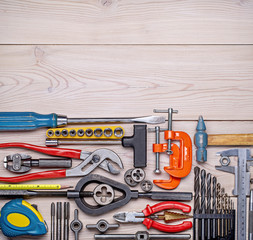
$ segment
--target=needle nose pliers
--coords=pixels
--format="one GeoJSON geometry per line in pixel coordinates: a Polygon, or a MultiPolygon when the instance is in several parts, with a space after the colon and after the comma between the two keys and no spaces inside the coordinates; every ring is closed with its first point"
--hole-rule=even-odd
{"type": "Polygon", "coordinates": [[[23,175],[15,177],[0,177],[0,182],[9,182],[14,183],[40,179],[59,178],[82,176],[87,175],[93,171],[96,167],[100,167],[100,168],[113,174],[117,174],[120,172],[112,166],[109,160],[116,164],[119,168],[123,169],[123,164],[119,156],[114,152],[108,149],[99,149],[92,152],[86,152],[81,150],[73,149],[59,148],[45,147],[24,143],[14,143],[1,143],[0,148],[10,148],[8,147],[24,148],[32,150],[50,155],[57,156],[73,158],[83,160],[80,164],[75,167],[70,169],[66,169],[47,171],[39,172],[28,174],[23,175]],[[84,170],[83,170],[88,164],[92,164],[84,170]]]}
{"type": "MultiPolygon", "coordinates": [[[[121,212],[117,213],[113,216],[116,221],[123,223],[129,222],[133,223],[137,223],[141,222],[149,229],[152,227],[158,230],[165,232],[179,232],[192,228],[192,222],[190,221],[184,221],[183,223],[176,225],[170,225],[162,224],[153,220],[154,219],[163,219],[167,222],[165,218],[161,218],[161,215],[156,216],[152,215],[154,214],[161,211],[172,209],[175,209],[180,210],[185,213],[189,213],[191,210],[191,206],[182,203],[171,201],[167,201],[152,205],[154,206],[147,205],[145,209],[141,212],[121,212]]],[[[190,216],[182,214],[170,212],[167,212],[167,215],[171,214],[170,220],[168,221],[173,221],[185,219],[190,217],[190,216]],[[175,217],[172,216],[174,215],[175,217]]]]}

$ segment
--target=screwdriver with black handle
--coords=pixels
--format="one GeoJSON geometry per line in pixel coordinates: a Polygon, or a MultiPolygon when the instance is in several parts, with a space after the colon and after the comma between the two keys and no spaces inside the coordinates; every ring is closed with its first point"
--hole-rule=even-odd
{"type": "Polygon", "coordinates": [[[38,128],[48,127],[52,128],[65,126],[68,124],[76,124],[99,123],[139,123],[154,124],[158,124],[165,123],[165,117],[161,116],[149,116],[129,118],[69,118],[64,115],[59,115],[54,113],[48,114],[41,114],[33,112],[0,112],[0,131],[19,131],[34,130],[38,128]]]}

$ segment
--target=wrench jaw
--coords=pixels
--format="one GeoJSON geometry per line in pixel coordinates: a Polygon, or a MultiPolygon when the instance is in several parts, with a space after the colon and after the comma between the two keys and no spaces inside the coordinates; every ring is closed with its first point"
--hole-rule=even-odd
{"type": "Polygon", "coordinates": [[[112,174],[118,174],[119,172],[109,161],[109,160],[116,164],[120,169],[124,169],[123,164],[120,158],[116,153],[111,150],[107,149],[98,149],[91,153],[90,154],[89,156],[84,159],[82,163],[81,163],[77,166],[71,169],[66,170],[66,176],[85,176],[92,172],[93,171],[98,167],[99,167],[108,172],[112,174]],[[83,169],[90,163],[92,164],[84,170],[83,169]]]}

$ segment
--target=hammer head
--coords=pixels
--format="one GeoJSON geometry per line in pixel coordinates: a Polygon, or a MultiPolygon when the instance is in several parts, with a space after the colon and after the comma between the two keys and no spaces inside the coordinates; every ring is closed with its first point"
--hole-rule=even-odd
{"type": "Polygon", "coordinates": [[[199,162],[203,162],[207,161],[207,152],[206,148],[208,143],[208,136],[206,132],[205,133],[206,127],[202,116],[200,116],[198,122],[196,129],[197,131],[195,134],[194,139],[194,143],[197,149],[196,152],[196,160],[199,162]]]}

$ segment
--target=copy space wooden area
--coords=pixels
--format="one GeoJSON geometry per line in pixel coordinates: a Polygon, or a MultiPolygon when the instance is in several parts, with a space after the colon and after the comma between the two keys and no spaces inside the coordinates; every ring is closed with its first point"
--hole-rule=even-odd
{"type": "Polygon", "coordinates": [[[210,1],[204,0],[185,0],[181,1],[175,0],[123,0],[64,0],[66,1],[58,0],[53,1],[47,0],[40,1],[6,0],[1,2],[0,9],[0,20],[1,24],[0,29],[1,34],[0,43],[7,44],[42,44],[152,44],[251,44],[253,39],[253,0],[214,0],[210,1]]]}
{"type": "MultiPolygon", "coordinates": [[[[253,133],[253,107],[253,1],[200,1],[196,0],[188,1],[129,1],[106,0],[102,1],[11,1],[0,1],[0,68],[0,101],[1,111],[34,111],[40,113],[51,113],[64,114],[70,117],[119,117],[151,115],[154,108],[163,109],[171,107],[180,111],[174,115],[173,129],[187,132],[193,138],[199,114],[205,116],[208,134],[229,133],[253,133]]],[[[95,223],[102,218],[113,224],[113,213],[120,211],[141,211],[148,203],[152,205],[157,202],[145,199],[131,200],[126,206],[102,216],[92,217],[78,211],[84,226],[79,239],[92,239],[96,231],[88,231],[84,225],[95,223]]],[[[234,185],[234,176],[216,171],[214,166],[219,164],[219,158],[214,154],[228,147],[208,147],[208,162],[200,165],[217,178],[230,196],[234,185]]],[[[44,146],[46,129],[41,129],[36,131],[26,132],[1,132],[1,142],[25,142],[44,146]]],[[[123,177],[126,170],[133,167],[132,150],[118,146],[110,146],[121,158],[124,164],[124,170],[116,177],[98,169],[93,172],[123,182],[123,177]]],[[[71,206],[71,222],[76,205],[74,201],[61,198],[34,198],[27,201],[36,204],[50,227],[50,206],[51,202],[69,201],[71,206]]],[[[148,165],[145,169],[147,175],[146,179],[168,179],[168,173],[157,176],[153,173],[155,166],[155,155],[151,152],[154,141],[154,133],[148,133],[148,165]]],[[[121,224],[120,229],[107,233],[133,233],[146,228],[141,224],[121,224]]],[[[175,191],[193,191],[193,170],[190,175],[184,179],[175,191]]],[[[43,155],[31,151],[19,149],[1,149],[1,158],[14,153],[29,153],[35,158],[43,155]]],[[[77,185],[79,178],[55,179],[53,183],[77,185]]],[[[79,146],[65,146],[66,147],[92,151],[101,146],[79,146]]],[[[132,125],[120,124],[125,128],[127,136],[132,135],[132,125]]],[[[0,163],[0,176],[15,176],[5,170],[0,163]]],[[[162,156],[161,167],[169,165],[168,157],[162,156]]],[[[193,167],[199,165],[195,160],[195,148],[193,145],[193,167]]],[[[48,234],[37,239],[50,240],[50,228],[48,234]]],[[[52,183],[50,179],[31,183],[52,183]]],[[[70,230],[70,240],[75,238],[70,230]]],[[[7,239],[0,232],[0,239],[7,239]]],[[[6,202],[1,200],[0,208],[6,202]]],[[[232,165],[236,165],[236,161],[232,159],[232,165]]],[[[153,191],[161,190],[154,186],[153,191]]],[[[158,233],[155,229],[149,233],[158,233]]],[[[77,159],[74,164],[79,164],[77,159]]],[[[193,200],[189,204],[193,206],[193,200]]]]}

